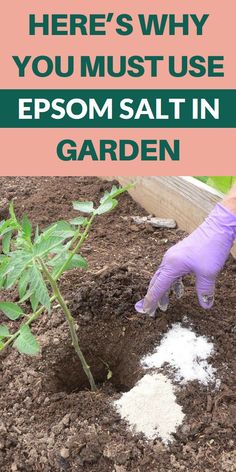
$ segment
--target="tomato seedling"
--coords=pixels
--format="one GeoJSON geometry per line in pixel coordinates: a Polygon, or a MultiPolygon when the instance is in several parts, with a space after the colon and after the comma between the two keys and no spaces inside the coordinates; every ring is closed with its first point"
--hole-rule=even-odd
{"type": "Polygon", "coordinates": [[[20,222],[15,213],[12,203],[9,208],[9,219],[0,222],[0,236],[2,240],[2,252],[0,256],[0,289],[10,289],[17,285],[20,302],[0,301],[0,310],[11,320],[22,320],[21,324],[14,333],[10,332],[8,326],[0,324],[0,351],[11,345],[21,353],[32,356],[40,353],[40,345],[30,329],[31,324],[43,314],[50,313],[53,308],[53,302],[57,301],[63,311],[69,327],[72,343],[88,379],[92,391],[96,391],[96,385],[91,371],[81,350],[76,330],[75,322],[68,305],[61,292],[59,285],[60,278],[64,272],[77,267],[87,269],[87,261],[79,252],[89,233],[90,228],[95,218],[114,209],[118,203],[117,197],[131,187],[119,187],[113,186],[110,192],[106,192],[101,199],[99,205],[96,209],[92,201],[83,202],[79,201],[73,202],[73,208],[88,215],[86,217],[80,216],[69,221],[58,221],[40,232],[38,227],[33,231],[32,225],[26,215],[20,222]],[[26,301],[30,302],[32,310],[30,315],[26,314],[23,307],[26,301]]]}

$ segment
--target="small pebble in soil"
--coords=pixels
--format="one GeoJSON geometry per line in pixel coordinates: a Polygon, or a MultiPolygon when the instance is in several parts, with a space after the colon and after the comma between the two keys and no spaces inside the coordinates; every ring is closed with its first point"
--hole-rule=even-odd
{"type": "Polygon", "coordinates": [[[62,447],[60,451],[60,455],[62,458],[67,459],[69,457],[70,453],[69,454],[69,449],[68,449],[64,447],[62,447]]]}
{"type": "Polygon", "coordinates": [[[130,231],[134,232],[138,232],[142,230],[142,227],[141,226],[131,225],[129,227],[130,231]]]}

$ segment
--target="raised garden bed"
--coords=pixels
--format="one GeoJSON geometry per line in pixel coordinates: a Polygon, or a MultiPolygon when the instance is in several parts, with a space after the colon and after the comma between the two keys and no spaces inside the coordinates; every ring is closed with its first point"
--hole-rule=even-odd
{"type": "MultiPolygon", "coordinates": [[[[48,320],[46,316],[33,326],[33,331],[40,341],[42,348],[41,355],[36,358],[21,357],[15,349],[1,353],[1,388],[0,455],[1,470],[5,472],[56,472],[60,471],[111,472],[139,471],[162,472],[177,470],[203,472],[234,471],[236,457],[235,434],[236,419],[235,366],[235,262],[231,256],[218,280],[215,305],[208,313],[198,306],[192,276],[185,279],[186,292],[182,299],[172,301],[166,314],[161,314],[154,320],[135,313],[133,304],[145,294],[148,282],[166,250],[185,235],[181,230],[154,229],[148,225],[135,225],[130,216],[147,214],[129,195],[124,195],[114,212],[100,217],[92,229],[83,251],[89,262],[89,271],[73,270],[62,279],[61,289],[78,323],[82,349],[89,361],[99,388],[98,393],[91,393],[79,362],[73,350],[64,317],[60,310],[56,309],[48,320]],[[129,391],[143,375],[139,359],[152,351],[175,322],[192,327],[197,334],[206,335],[214,343],[215,351],[211,361],[221,382],[218,390],[191,382],[177,391],[177,400],[182,405],[185,419],[175,435],[175,441],[166,447],[159,439],[148,441],[143,437],[131,432],[112,406],[122,393],[129,391]],[[113,376],[108,380],[107,375],[110,370],[113,376]]],[[[97,200],[111,184],[95,178],[12,178],[1,178],[1,220],[7,216],[8,202],[13,199],[17,216],[27,213],[33,222],[43,227],[56,220],[76,216],[71,205],[72,200],[97,200]]],[[[11,301],[17,301],[17,291],[11,290],[11,301]]],[[[9,299],[9,293],[2,292],[2,299],[9,299]]]]}
{"type": "MultiPolygon", "coordinates": [[[[130,190],[130,193],[137,203],[141,204],[148,212],[163,217],[175,218],[178,224],[178,227],[189,233],[194,230],[197,226],[201,224],[213,208],[215,204],[221,200],[225,196],[220,191],[193,177],[162,177],[158,176],[146,177],[123,177],[118,177],[120,185],[126,185],[130,183],[135,183],[134,188],[130,190]]],[[[233,257],[236,257],[236,242],[232,250],[233,257]]]]}

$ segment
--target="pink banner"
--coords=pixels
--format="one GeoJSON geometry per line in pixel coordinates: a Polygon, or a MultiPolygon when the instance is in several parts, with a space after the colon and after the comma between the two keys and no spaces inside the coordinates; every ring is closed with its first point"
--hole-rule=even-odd
{"type": "MultiPolygon", "coordinates": [[[[235,29],[234,3],[229,10],[228,3],[215,1],[201,2],[194,0],[189,3],[184,0],[137,2],[119,1],[114,5],[109,1],[88,2],[75,0],[50,2],[45,0],[39,2],[10,0],[3,5],[1,32],[1,67],[0,88],[42,89],[119,88],[154,89],[163,88],[222,89],[235,88],[235,71],[234,56],[235,42],[232,36],[235,29]],[[175,57],[200,55],[205,57],[212,56],[224,56],[224,77],[210,77],[194,78],[188,74],[181,78],[170,77],[165,61],[160,69],[160,76],[151,78],[148,70],[142,77],[134,78],[127,76],[119,78],[103,77],[83,78],[75,71],[73,77],[62,78],[53,73],[48,77],[36,77],[32,70],[33,57],[44,55],[51,57],[60,56],[65,60],[69,56],[79,57],[84,54],[93,57],[100,55],[119,57],[160,55],[166,57],[171,55],[175,57]],[[69,15],[65,21],[69,31],[71,14],[111,13],[116,17],[123,12],[133,16],[134,33],[129,36],[120,36],[116,34],[113,20],[107,24],[105,36],[84,36],[78,35],[45,36],[38,32],[35,36],[29,36],[29,14],[35,14],[38,20],[45,14],[49,14],[49,30],[51,27],[50,20],[52,12],[69,15]],[[183,35],[180,28],[175,35],[169,35],[168,20],[165,34],[158,36],[142,36],[137,18],[137,14],[175,14],[177,20],[181,21],[183,14],[209,15],[201,36],[196,36],[196,26],[189,20],[189,35],[183,35]],[[32,56],[25,70],[25,77],[18,77],[18,69],[11,56],[32,56]]],[[[0,129],[2,152],[0,175],[163,175],[209,175],[235,174],[234,156],[235,129],[97,129],[93,130],[57,129],[0,129]],[[91,139],[99,155],[99,140],[113,139],[117,141],[127,139],[136,141],[139,147],[142,140],[156,140],[155,161],[141,160],[141,153],[132,161],[112,161],[109,157],[104,161],[95,161],[87,155],[83,161],[61,161],[57,154],[57,145],[64,139],[74,140],[78,146],[78,150],[85,139],[91,139]],[[173,161],[167,156],[165,161],[160,161],[159,140],[180,140],[180,161],[173,161]]]]}

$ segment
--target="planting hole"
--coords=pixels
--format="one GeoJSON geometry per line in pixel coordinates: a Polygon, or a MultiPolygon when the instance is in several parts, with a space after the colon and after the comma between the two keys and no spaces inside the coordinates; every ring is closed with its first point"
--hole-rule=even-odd
{"type": "MultiPolygon", "coordinates": [[[[99,275],[86,280],[83,284],[76,288],[78,284],[78,275],[71,276],[68,285],[65,279],[66,290],[70,308],[78,327],[78,334],[82,350],[98,386],[106,382],[111,383],[116,391],[123,392],[130,390],[140,377],[142,369],[140,365],[140,346],[145,343],[145,332],[139,324],[134,331],[132,322],[120,314],[125,313],[129,316],[134,314],[134,305],[137,298],[141,283],[139,277],[135,277],[126,267],[117,265],[99,275]]],[[[69,393],[87,389],[89,385],[78,358],[71,345],[67,325],[63,326],[57,333],[60,338],[55,346],[48,345],[44,352],[45,366],[44,370],[45,386],[49,391],[56,392],[65,391],[69,393]]]]}
{"type": "MultiPolygon", "coordinates": [[[[117,335],[104,333],[102,338],[98,337],[98,333],[93,331],[91,326],[91,331],[88,335],[90,340],[88,344],[90,348],[89,352],[84,345],[83,351],[94,377],[96,383],[98,387],[105,382],[109,382],[117,392],[125,392],[131,389],[140,376],[140,371],[139,358],[132,349],[132,340],[127,336],[123,336],[121,328],[120,335],[117,335]]],[[[45,388],[51,392],[59,392],[64,391],[68,393],[76,392],[89,388],[88,381],[83,370],[79,359],[75,354],[72,347],[67,345],[62,344],[59,348],[52,350],[49,345],[45,360],[47,367],[45,370],[44,377],[45,388]]]]}

